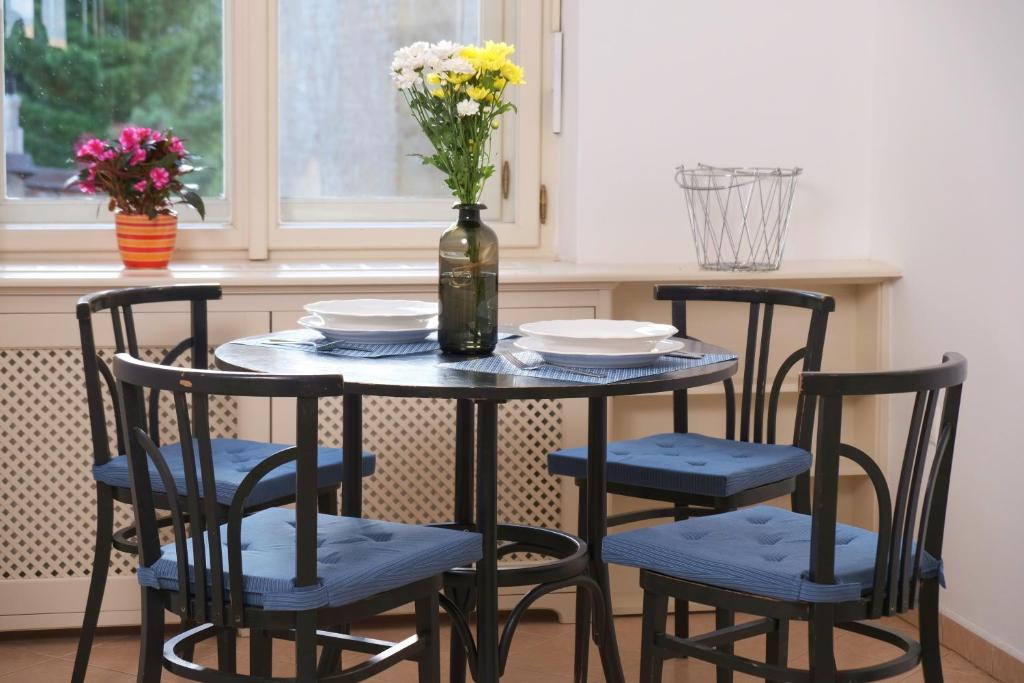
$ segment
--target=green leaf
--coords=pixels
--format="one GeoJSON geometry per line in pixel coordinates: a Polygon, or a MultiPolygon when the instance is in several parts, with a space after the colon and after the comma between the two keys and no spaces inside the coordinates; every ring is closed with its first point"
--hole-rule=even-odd
{"type": "Polygon", "coordinates": [[[179,193],[183,201],[193,207],[200,215],[201,219],[205,220],[205,205],[200,195],[196,192],[190,189],[189,189],[179,193]]]}

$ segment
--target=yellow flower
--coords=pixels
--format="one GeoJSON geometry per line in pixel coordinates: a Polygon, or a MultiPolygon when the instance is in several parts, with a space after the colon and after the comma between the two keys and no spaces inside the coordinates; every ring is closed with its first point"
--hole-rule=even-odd
{"type": "Polygon", "coordinates": [[[447,73],[447,80],[455,84],[461,84],[466,82],[473,78],[476,74],[468,74],[452,72],[447,73]]]}
{"type": "Polygon", "coordinates": [[[492,120],[490,126],[491,124],[492,129],[498,129],[500,125],[500,121],[498,119],[494,119],[495,120],[492,120]]]}
{"type": "Polygon", "coordinates": [[[506,79],[509,84],[516,85],[525,83],[524,76],[524,71],[521,66],[507,61],[501,68],[501,75],[506,79]]]}
{"type": "Polygon", "coordinates": [[[501,77],[494,78],[494,89],[500,90],[505,87],[506,83],[506,79],[501,77]]]}
{"type": "Polygon", "coordinates": [[[431,91],[431,95],[442,100],[446,95],[445,89],[442,86],[431,91]]]}
{"type": "Polygon", "coordinates": [[[434,73],[430,73],[426,76],[425,80],[428,85],[439,85],[441,82],[441,75],[435,72],[434,73]]]}
{"type": "Polygon", "coordinates": [[[488,97],[492,93],[486,88],[475,86],[466,87],[466,94],[474,100],[480,101],[488,97]]]}

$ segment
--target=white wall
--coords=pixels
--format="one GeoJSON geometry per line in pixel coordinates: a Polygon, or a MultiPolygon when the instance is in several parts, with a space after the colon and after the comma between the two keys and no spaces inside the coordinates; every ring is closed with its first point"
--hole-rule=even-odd
{"type": "Polygon", "coordinates": [[[965,353],[969,362],[947,522],[944,554],[949,587],[942,597],[945,612],[966,626],[1024,659],[1024,630],[1019,621],[1024,602],[1024,495],[1024,439],[1021,435],[1021,392],[1024,387],[1024,296],[1020,278],[1024,261],[1024,45],[1019,38],[1024,27],[1024,3],[1013,1],[918,0],[880,3],[877,46],[871,215],[873,256],[902,265],[906,273],[893,292],[893,366],[902,367],[935,363],[947,349],[965,353]]]}
{"type": "MultiPolygon", "coordinates": [[[[736,0],[564,0],[563,28],[566,32],[566,120],[560,146],[563,180],[559,212],[561,257],[585,262],[624,261],[693,262],[694,252],[672,171],[678,163],[799,164],[807,170],[798,188],[788,258],[876,258],[902,265],[906,275],[895,287],[893,313],[894,368],[935,363],[946,349],[962,351],[971,362],[954,472],[944,556],[949,587],[942,596],[945,613],[1024,660],[1024,631],[1018,621],[1024,602],[1024,439],[1019,432],[1024,371],[1024,112],[1024,3],[1014,0],[913,0],[872,2],[795,0],[761,3],[736,0]]],[[[894,434],[893,459],[900,453],[899,437],[894,434]]],[[[894,406],[894,425],[906,411],[894,406]]]]}
{"type": "Polygon", "coordinates": [[[563,26],[566,36],[566,121],[563,135],[559,254],[564,259],[585,262],[694,262],[695,255],[682,192],[674,182],[674,168],[680,164],[803,166],[806,170],[798,186],[787,254],[789,258],[866,258],[868,251],[867,203],[871,69],[874,4],[809,0],[764,3],[745,0],[565,0],[563,26]]]}

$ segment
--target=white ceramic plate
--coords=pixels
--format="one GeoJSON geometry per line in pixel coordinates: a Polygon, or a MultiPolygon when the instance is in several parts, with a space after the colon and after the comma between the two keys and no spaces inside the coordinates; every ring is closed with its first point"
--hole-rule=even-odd
{"type": "Polygon", "coordinates": [[[665,340],[657,342],[653,350],[638,352],[596,352],[588,350],[566,351],[549,349],[542,341],[532,337],[524,337],[515,341],[514,345],[519,349],[538,353],[547,363],[566,367],[591,368],[629,368],[642,367],[652,364],[664,355],[682,350],[685,344],[683,340],[665,340]]]}
{"type": "Polygon", "coordinates": [[[434,302],[411,300],[369,299],[316,301],[303,307],[306,311],[320,317],[326,327],[336,329],[378,331],[383,330],[406,330],[429,327],[430,320],[438,315],[438,304],[434,302]]]}
{"type": "Polygon", "coordinates": [[[301,326],[318,332],[331,341],[351,342],[369,344],[394,344],[415,343],[423,341],[436,330],[436,320],[431,320],[429,326],[406,329],[371,330],[355,329],[342,329],[324,326],[323,321],[316,315],[301,317],[298,322],[301,326]]]}
{"type": "Polygon", "coordinates": [[[541,340],[545,349],[567,353],[573,351],[614,352],[631,352],[636,353],[653,351],[658,343],[677,333],[677,329],[671,325],[628,320],[577,319],[573,320],[552,320],[527,323],[520,326],[520,331],[526,336],[541,340]]]}

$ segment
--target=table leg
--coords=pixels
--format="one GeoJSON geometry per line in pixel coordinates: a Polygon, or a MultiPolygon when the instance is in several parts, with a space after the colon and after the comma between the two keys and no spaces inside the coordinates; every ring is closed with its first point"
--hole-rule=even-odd
{"type": "Polygon", "coordinates": [[[362,452],[363,448],[362,425],[362,396],[357,394],[345,394],[343,400],[343,449],[344,453],[342,485],[342,516],[362,517],[362,452]]]}
{"type": "MultiPolygon", "coordinates": [[[[454,501],[454,521],[461,525],[473,525],[474,485],[474,401],[459,399],[456,406],[455,492],[454,501]]],[[[456,630],[452,629],[450,641],[450,683],[461,683],[466,682],[466,656],[463,643],[456,630]]],[[[446,592],[454,603],[468,615],[472,608],[475,598],[474,591],[470,588],[456,590],[450,587],[446,592]]]]}
{"type": "Polygon", "coordinates": [[[589,489],[587,499],[588,512],[587,537],[591,574],[600,586],[605,607],[606,623],[598,625],[601,633],[600,653],[605,680],[611,683],[624,683],[624,675],[617,646],[611,601],[608,569],[602,558],[602,542],[607,530],[607,397],[589,398],[588,415],[588,453],[587,480],[589,489]]]}
{"type": "Polygon", "coordinates": [[[482,535],[483,551],[482,559],[477,563],[477,615],[478,683],[497,683],[499,673],[498,636],[497,503],[497,437],[498,407],[495,402],[483,401],[478,405],[477,444],[477,531],[482,535]]]}

